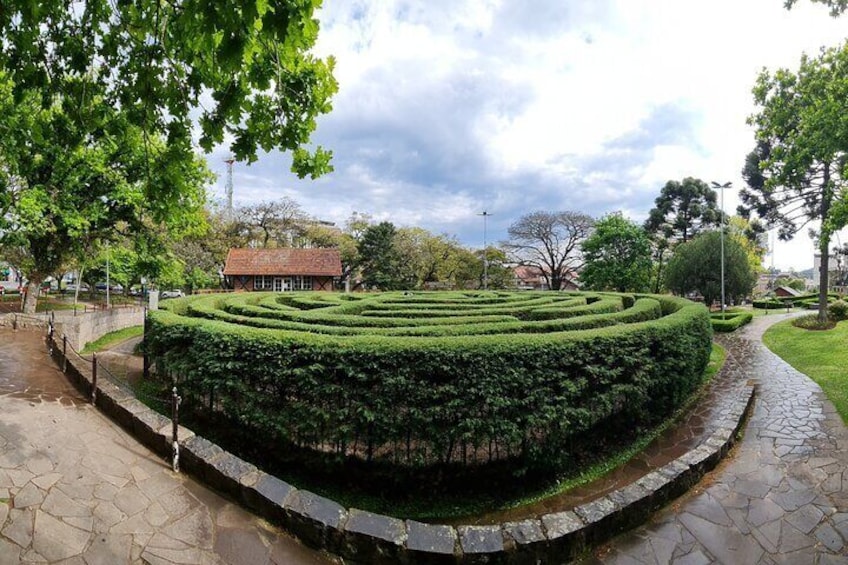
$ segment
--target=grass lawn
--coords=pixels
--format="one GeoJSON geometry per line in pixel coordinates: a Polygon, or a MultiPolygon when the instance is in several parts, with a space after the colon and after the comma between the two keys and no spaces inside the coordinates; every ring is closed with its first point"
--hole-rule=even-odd
{"type": "Polygon", "coordinates": [[[811,331],[792,326],[791,321],[787,320],[773,326],[765,332],[763,340],[767,347],[799,371],[807,375],[820,385],[826,395],[833,403],[844,422],[848,423],[848,373],[844,370],[848,365],[848,350],[845,346],[848,341],[848,321],[839,322],[834,329],[822,331],[811,331]]]}
{"type": "Polygon", "coordinates": [[[81,353],[86,354],[100,351],[131,338],[143,335],[144,329],[144,325],[139,325],[112,332],[107,334],[96,340],[85,345],[81,353]]]}

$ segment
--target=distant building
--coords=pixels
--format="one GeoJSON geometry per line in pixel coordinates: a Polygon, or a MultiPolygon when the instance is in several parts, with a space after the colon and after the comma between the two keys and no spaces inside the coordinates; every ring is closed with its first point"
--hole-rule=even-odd
{"type": "MultiPolygon", "coordinates": [[[[814,253],[814,263],[812,277],[812,288],[817,289],[819,288],[820,281],[821,255],[820,253],[814,253]]],[[[829,281],[832,285],[832,276],[838,272],[838,260],[836,256],[830,254],[828,261],[828,269],[830,281],[829,281]]]]}
{"type": "Polygon", "coordinates": [[[791,287],[785,286],[780,286],[776,288],[775,287],[774,292],[775,296],[781,298],[792,298],[803,295],[803,293],[791,287]]]}
{"type": "MultiPolygon", "coordinates": [[[[514,282],[515,289],[524,290],[549,290],[548,283],[543,271],[539,268],[534,266],[520,265],[513,268],[514,282]]],[[[561,286],[561,290],[579,290],[576,273],[568,272],[565,276],[561,286]]]]}
{"type": "Polygon", "coordinates": [[[226,286],[237,291],[261,291],[334,290],[334,279],[341,276],[342,268],[338,249],[322,248],[278,248],[268,249],[234,248],[229,251],[223,271],[226,286]]]}

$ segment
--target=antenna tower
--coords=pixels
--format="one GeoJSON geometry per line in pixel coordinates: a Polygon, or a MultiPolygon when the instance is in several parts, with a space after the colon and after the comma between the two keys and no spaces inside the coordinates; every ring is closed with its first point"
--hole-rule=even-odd
{"type": "Polygon", "coordinates": [[[225,188],[227,202],[226,213],[229,218],[232,218],[233,212],[233,165],[235,160],[232,156],[224,160],[227,165],[227,178],[225,188]]]}

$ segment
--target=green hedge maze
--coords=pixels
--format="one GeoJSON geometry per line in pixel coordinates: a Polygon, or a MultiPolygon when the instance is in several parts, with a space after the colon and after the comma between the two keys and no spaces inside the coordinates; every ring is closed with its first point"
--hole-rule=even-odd
{"type": "Polygon", "coordinates": [[[712,332],[709,314],[703,306],[668,296],[594,293],[467,292],[376,293],[372,294],[287,293],[247,293],[193,297],[171,301],[150,315],[146,346],[160,373],[176,381],[188,409],[213,412],[271,448],[402,468],[449,466],[479,467],[502,461],[521,461],[521,465],[556,469],[574,445],[609,441],[622,430],[651,426],[669,416],[699,385],[709,357],[712,332]]]}

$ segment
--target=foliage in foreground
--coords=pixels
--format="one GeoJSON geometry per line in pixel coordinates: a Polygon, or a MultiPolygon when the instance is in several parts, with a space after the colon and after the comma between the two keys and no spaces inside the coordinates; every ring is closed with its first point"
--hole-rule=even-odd
{"type": "MultiPolygon", "coordinates": [[[[709,355],[711,331],[704,306],[671,297],[615,295],[621,313],[654,303],[652,318],[587,330],[427,337],[334,333],[332,310],[343,324],[389,320],[402,324],[427,323],[427,309],[432,320],[470,316],[478,316],[471,304],[488,311],[500,305],[515,311],[514,301],[546,300],[535,305],[553,310],[552,298],[571,301],[559,309],[580,308],[580,296],[545,293],[388,293],[355,297],[342,295],[288,296],[257,295],[255,299],[274,315],[314,316],[311,326],[326,325],[333,333],[249,327],[231,322],[251,319],[243,312],[228,322],[182,315],[209,298],[175,300],[168,311],[152,312],[147,344],[159,367],[177,377],[187,408],[226,418],[233,426],[275,444],[275,451],[303,460],[346,461],[366,474],[381,468],[392,480],[416,479],[479,474],[484,468],[502,476],[517,472],[554,473],[571,462],[576,450],[617,441],[616,435],[651,426],[669,415],[699,385],[709,355]],[[294,308],[295,299],[309,308],[294,308]]],[[[236,297],[219,299],[222,314],[236,297]]]]}

